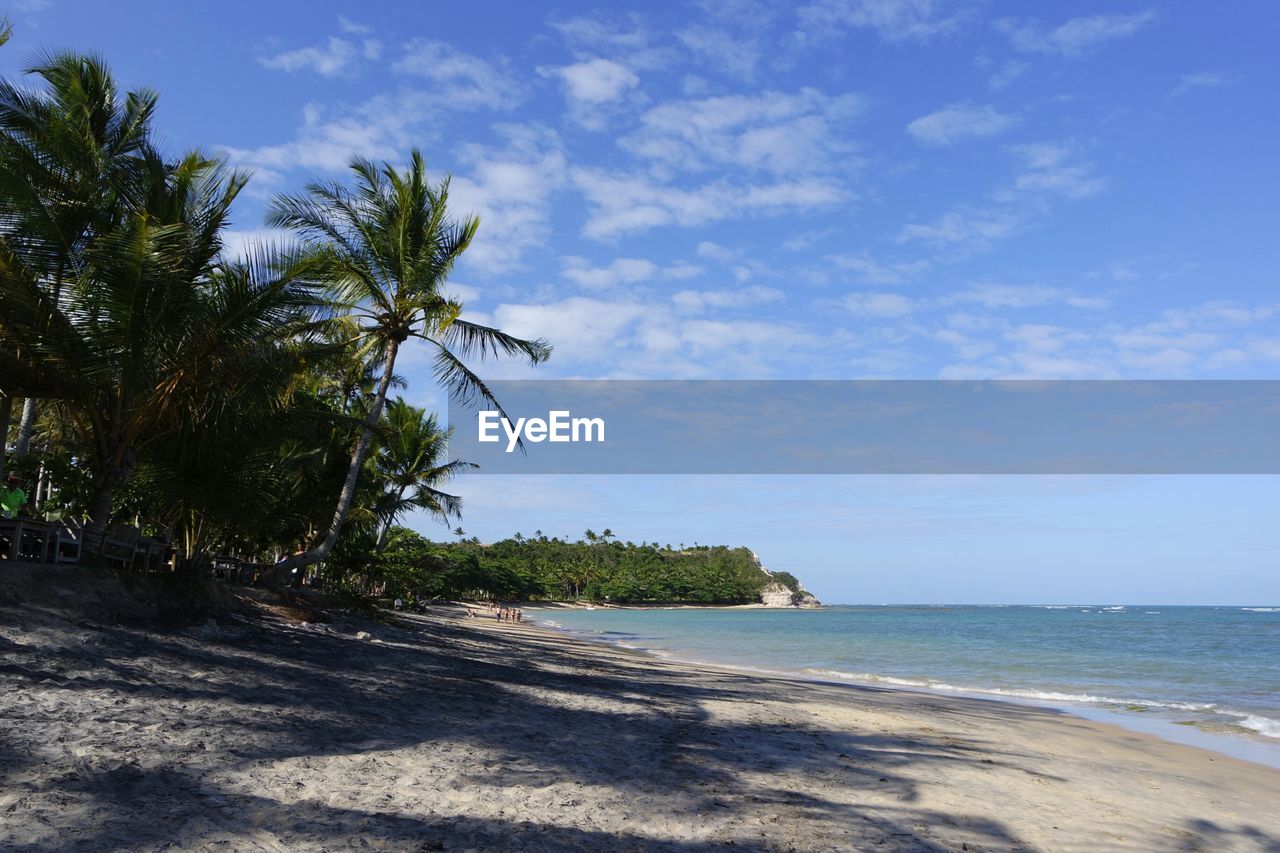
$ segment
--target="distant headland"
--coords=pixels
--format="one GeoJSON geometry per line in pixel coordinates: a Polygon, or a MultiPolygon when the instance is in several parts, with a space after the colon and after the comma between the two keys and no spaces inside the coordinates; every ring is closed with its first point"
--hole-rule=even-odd
{"type": "Polygon", "coordinates": [[[607,528],[600,533],[589,530],[577,542],[544,535],[541,530],[529,537],[520,534],[488,544],[460,535],[456,542],[434,542],[406,529],[393,530],[375,568],[380,593],[412,599],[455,598],[492,598],[508,600],[576,601],[619,605],[759,605],[769,607],[817,607],[821,602],[790,572],[769,570],[749,548],[718,545],[622,541],[607,528]]]}

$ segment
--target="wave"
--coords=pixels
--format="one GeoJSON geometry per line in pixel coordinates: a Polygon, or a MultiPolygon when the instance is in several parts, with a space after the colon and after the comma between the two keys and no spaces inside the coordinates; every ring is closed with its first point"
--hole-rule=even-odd
{"type": "Polygon", "coordinates": [[[1238,725],[1251,729],[1267,737],[1280,739],[1280,720],[1274,719],[1253,714],[1246,714],[1238,725]]]}
{"type": "MultiPolygon", "coordinates": [[[[995,686],[983,687],[953,683],[923,676],[912,678],[818,667],[804,668],[755,666],[690,655],[653,646],[666,645],[662,637],[644,636],[644,632],[586,630],[566,628],[554,620],[539,620],[540,624],[583,639],[649,654],[657,657],[699,665],[708,665],[776,677],[793,677],[797,675],[821,681],[867,684],[944,693],[994,697],[1053,706],[1093,706],[1111,713],[1150,711],[1167,722],[1188,722],[1193,725],[1233,725],[1239,735],[1242,728],[1268,739],[1280,740],[1280,719],[1211,702],[1176,701],[1168,699],[1146,699],[1064,690],[1044,690],[995,686]]],[[[1122,605],[1096,609],[1079,608],[1084,612],[1118,612],[1128,609],[1122,605]]],[[[1260,612],[1280,612],[1280,607],[1258,608],[1232,608],[1260,612]]],[[[1041,605],[1047,609],[1077,608],[1073,605],[1041,605]]],[[[1157,614],[1162,611],[1134,611],[1157,614]]]]}
{"type": "Polygon", "coordinates": [[[1251,612],[1263,612],[1267,613],[1276,612],[1280,612],[1280,607],[1243,607],[1239,610],[1251,612]]]}
{"type": "Polygon", "coordinates": [[[1222,713],[1221,709],[1215,704],[1120,698],[1083,693],[1071,693],[1009,688],[960,686],[938,681],[900,678],[866,673],[852,673],[826,669],[805,669],[804,673],[816,676],[835,678],[839,680],[878,683],[940,691],[996,695],[1006,697],[1051,702],[1064,702],[1132,707],[1149,707],[1173,710],[1222,713]]]}

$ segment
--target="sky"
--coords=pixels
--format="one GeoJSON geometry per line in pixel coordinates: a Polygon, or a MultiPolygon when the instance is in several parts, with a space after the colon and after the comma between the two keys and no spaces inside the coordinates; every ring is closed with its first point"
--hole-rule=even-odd
{"type": "MultiPolygon", "coordinates": [[[[824,379],[857,378],[1275,378],[1280,366],[1280,241],[1276,241],[1279,117],[1271,107],[1280,77],[1273,44],[1280,11],[1268,3],[1097,2],[1064,4],[929,0],[603,4],[112,3],[23,0],[2,5],[16,32],[0,53],[0,73],[12,78],[40,48],[99,52],[126,88],[149,86],[161,92],[158,124],[169,148],[215,151],[255,175],[238,206],[229,249],[279,237],[261,226],[266,200],[315,178],[340,179],[352,154],[402,163],[416,146],[436,176],[452,175],[451,207],[480,215],[480,232],[451,278],[470,318],[553,343],[552,361],[534,370],[506,362],[480,365],[487,378],[824,379]]],[[[541,477],[470,474],[452,484],[465,501],[464,529],[484,540],[537,530],[568,537],[609,526],[625,540],[745,544],[831,602],[1280,603],[1280,485],[1275,477],[541,477]]],[[[444,409],[423,352],[410,348],[401,364],[410,402],[444,409]]],[[[409,524],[439,539],[446,528],[424,517],[409,524]]]]}

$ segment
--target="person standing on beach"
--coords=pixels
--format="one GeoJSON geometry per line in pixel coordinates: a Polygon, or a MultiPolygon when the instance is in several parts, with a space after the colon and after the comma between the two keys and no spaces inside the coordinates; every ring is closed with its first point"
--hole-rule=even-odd
{"type": "Polygon", "coordinates": [[[8,477],[6,487],[0,487],[0,516],[9,519],[15,518],[28,501],[25,491],[20,488],[20,480],[18,474],[12,472],[8,477]]]}
{"type": "MultiPolygon", "coordinates": [[[[28,501],[25,493],[20,487],[20,482],[17,473],[11,473],[5,486],[0,486],[0,517],[8,519],[15,518],[28,501]]],[[[0,560],[6,560],[10,558],[10,553],[13,548],[13,543],[7,538],[0,537],[0,560]]]]}

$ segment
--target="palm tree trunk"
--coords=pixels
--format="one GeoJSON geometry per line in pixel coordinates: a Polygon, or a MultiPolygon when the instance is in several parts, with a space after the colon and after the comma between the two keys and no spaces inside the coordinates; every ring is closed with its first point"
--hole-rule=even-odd
{"type": "Polygon", "coordinates": [[[84,531],[87,539],[97,544],[96,552],[100,553],[105,540],[105,535],[115,492],[122,479],[120,470],[114,469],[105,470],[96,479],[84,531]]]}
{"type": "Polygon", "coordinates": [[[28,452],[36,415],[36,402],[34,398],[28,396],[24,401],[21,418],[19,422],[19,428],[14,447],[14,460],[21,460],[28,452]]]}
{"type": "Polygon", "coordinates": [[[380,379],[372,404],[366,416],[360,437],[353,451],[347,476],[340,492],[332,521],[326,535],[317,545],[305,552],[290,557],[278,564],[283,569],[299,568],[317,563],[324,559],[336,543],[347,515],[353,503],[360,473],[370,446],[374,428],[380,420],[389,388],[393,378],[394,366],[400,342],[392,339],[388,344],[383,375],[380,379]]]}
{"type": "Polygon", "coordinates": [[[5,464],[7,457],[7,439],[12,410],[12,397],[0,393],[0,479],[5,476],[5,464]]]}
{"type": "MultiPolygon", "coordinates": [[[[376,546],[375,553],[380,553],[385,549],[389,534],[389,529],[392,523],[392,519],[388,518],[381,524],[376,546]]],[[[402,500],[405,491],[405,487],[400,487],[397,492],[397,504],[402,500]]]]}

